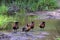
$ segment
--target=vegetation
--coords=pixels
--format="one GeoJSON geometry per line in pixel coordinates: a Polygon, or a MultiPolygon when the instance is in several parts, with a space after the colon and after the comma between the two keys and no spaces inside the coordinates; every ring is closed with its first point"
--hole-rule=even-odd
{"type": "MultiPolygon", "coordinates": [[[[39,29],[39,24],[43,21],[47,22],[46,23],[46,24],[45,30],[49,31],[47,30],[52,31],[56,31],[57,29],[57,32],[60,31],[59,27],[60,27],[59,23],[60,23],[60,21],[60,20],[56,20],[52,19],[46,20],[41,19],[39,20],[35,19],[37,20],[34,20],[35,24],[35,30],[39,30],[40,28],[39,29]],[[58,22],[58,21],[59,21],[59,22],[58,22]]],[[[32,20],[27,21],[30,23],[31,23],[32,20]]]]}
{"type": "Polygon", "coordinates": [[[28,13],[28,12],[43,11],[43,10],[53,10],[56,9],[58,6],[57,6],[57,0],[0,0],[0,28],[4,27],[3,28],[9,29],[7,25],[11,22],[19,21],[21,25],[25,25],[28,18],[28,22],[30,20],[31,21],[35,20],[33,18],[37,17],[37,16],[30,17],[30,16],[26,19],[26,13],[28,13]],[[26,20],[26,21],[25,21],[26,20]]]}
{"type": "MultiPolygon", "coordinates": [[[[57,8],[58,7],[57,2],[57,0],[1,0],[0,3],[1,3],[0,6],[0,14],[8,14],[6,15],[11,14],[13,14],[14,16],[14,12],[16,15],[16,12],[21,12],[19,11],[21,10],[26,10],[22,12],[32,12],[40,10],[40,11],[45,10],[53,10],[57,8]]],[[[21,13],[19,13],[19,14],[20,14],[21,13]]]]}
{"type": "Polygon", "coordinates": [[[7,12],[8,11],[8,7],[3,4],[0,6],[0,15],[3,14],[1,15],[6,14],[7,15],[6,11],[7,12]]]}
{"type": "Polygon", "coordinates": [[[56,40],[60,40],[60,38],[56,38],[56,40]]]}
{"type": "Polygon", "coordinates": [[[32,11],[33,12],[33,11],[38,11],[38,10],[52,10],[59,6],[57,6],[57,0],[24,0],[24,1],[23,0],[1,0],[1,5],[0,7],[1,9],[0,9],[1,11],[0,12],[2,12],[4,8],[4,10],[7,10],[9,8],[9,6],[11,6],[11,5],[14,6],[14,5],[18,6],[20,9],[23,9],[26,10],[28,12],[30,11],[31,12],[32,11]],[[5,2],[3,3],[3,2],[5,2]],[[6,4],[6,6],[5,5],[6,4]],[[2,8],[1,7],[2,7],[2,8]],[[1,9],[2,9],[2,10],[1,9]]]}

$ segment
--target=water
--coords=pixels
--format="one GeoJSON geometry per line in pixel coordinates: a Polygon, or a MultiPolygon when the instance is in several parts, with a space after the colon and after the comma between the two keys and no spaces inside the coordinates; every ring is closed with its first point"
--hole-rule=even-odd
{"type": "Polygon", "coordinates": [[[19,32],[15,34],[14,33],[11,39],[12,40],[35,40],[35,37],[32,35],[34,34],[28,33],[27,34],[23,32],[19,33],[21,32],[19,32]]]}
{"type": "MultiPolygon", "coordinates": [[[[40,32],[40,33],[36,35],[36,34],[33,33],[35,32],[27,32],[29,33],[22,32],[19,32],[15,33],[8,33],[7,36],[3,36],[10,39],[11,40],[36,40],[38,38],[42,39],[46,37],[46,35],[49,35],[49,33],[45,32],[40,32]]],[[[3,38],[0,39],[1,40],[3,40],[3,38]]],[[[5,39],[4,38],[4,40],[5,40],[5,39]]]]}

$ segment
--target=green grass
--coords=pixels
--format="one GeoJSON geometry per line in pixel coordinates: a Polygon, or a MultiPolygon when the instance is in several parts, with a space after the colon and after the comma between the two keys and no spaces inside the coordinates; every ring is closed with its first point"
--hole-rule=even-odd
{"type": "Polygon", "coordinates": [[[1,14],[4,15],[4,14],[7,15],[8,7],[3,4],[0,6],[0,16],[1,14]]]}
{"type": "MultiPolygon", "coordinates": [[[[38,30],[40,30],[39,25],[42,21],[45,21],[46,23],[45,31],[46,30],[51,30],[49,31],[59,30],[60,26],[59,24],[60,22],[58,24],[58,20],[59,22],[60,20],[50,19],[51,20],[36,20],[38,19],[34,20],[35,24],[35,28],[33,29],[38,30]]],[[[31,23],[31,19],[29,22],[31,23]]]]}
{"type": "Polygon", "coordinates": [[[56,38],[56,40],[60,40],[60,38],[56,38]]]}
{"type": "Polygon", "coordinates": [[[10,22],[14,22],[15,21],[13,17],[9,17],[5,15],[0,15],[0,27],[1,27],[5,28],[8,23],[10,22]]]}
{"type": "MultiPolygon", "coordinates": [[[[34,12],[40,10],[54,10],[57,6],[57,2],[56,1],[58,0],[46,0],[48,1],[44,0],[15,0],[14,3],[15,4],[20,8],[21,11],[22,9],[24,10],[20,12],[23,12],[25,9],[25,12],[32,11],[34,12]],[[26,8],[27,8],[27,9],[26,10],[26,8]]],[[[9,3],[13,0],[7,1],[6,2],[8,5],[7,4],[6,6],[4,2],[3,4],[4,0],[1,1],[0,10],[0,14],[4,14],[9,15],[7,14],[8,10],[9,7],[7,6],[10,5],[12,3],[9,3]]]]}
{"type": "Polygon", "coordinates": [[[27,21],[25,16],[17,17],[14,18],[10,16],[10,17],[7,17],[6,15],[5,16],[0,15],[0,27],[2,27],[5,28],[6,30],[11,30],[13,25],[12,24],[14,24],[14,21],[16,21],[16,19],[19,21],[19,26],[21,28],[22,26],[26,25],[26,23],[31,23],[31,21],[34,21],[35,22],[35,27],[34,30],[38,31],[37,30],[40,30],[39,25],[42,21],[45,21],[46,22],[46,27],[45,27],[45,30],[50,30],[50,31],[58,30],[60,32],[59,30],[60,30],[59,28],[60,28],[60,20],[50,19],[49,20],[42,20],[41,18],[39,21],[38,19],[34,20],[34,18],[36,18],[37,16],[32,16],[32,17],[31,16],[28,16],[28,18],[27,18],[28,20],[27,21]],[[17,18],[15,19],[15,18],[17,18]]]}

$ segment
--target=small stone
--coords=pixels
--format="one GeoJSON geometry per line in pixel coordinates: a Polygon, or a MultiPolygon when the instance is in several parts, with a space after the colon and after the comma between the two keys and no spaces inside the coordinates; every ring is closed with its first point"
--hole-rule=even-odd
{"type": "Polygon", "coordinates": [[[2,36],[2,38],[5,38],[5,36],[2,36]]]}
{"type": "Polygon", "coordinates": [[[1,40],[1,36],[0,38],[1,40]]]}

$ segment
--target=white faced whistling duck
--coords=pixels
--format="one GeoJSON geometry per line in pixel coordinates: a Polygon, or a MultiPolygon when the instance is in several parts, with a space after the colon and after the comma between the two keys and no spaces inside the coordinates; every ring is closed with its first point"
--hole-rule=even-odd
{"type": "Polygon", "coordinates": [[[46,27],[45,26],[45,22],[42,22],[39,27],[42,28],[46,27]]]}
{"type": "Polygon", "coordinates": [[[33,20],[30,26],[31,26],[31,29],[35,28],[34,27],[34,23],[33,20]]]}
{"type": "Polygon", "coordinates": [[[19,28],[18,25],[19,22],[15,22],[15,23],[13,27],[14,30],[17,30],[19,28]]]}
{"type": "Polygon", "coordinates": [[[25,32],[31,31],[29,30],[31,29],[29,24],[26,24],[28,25],[21,30],[25,32]]]}

